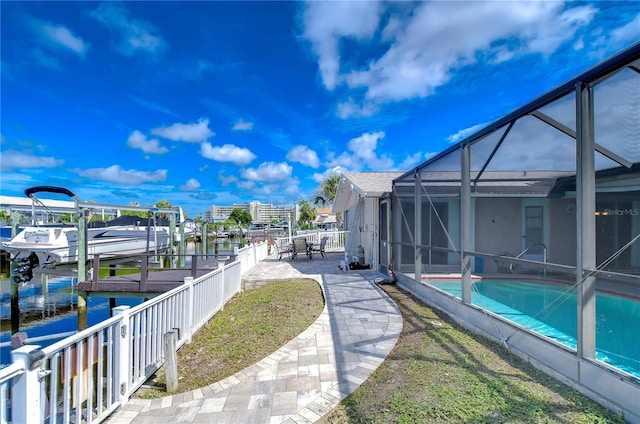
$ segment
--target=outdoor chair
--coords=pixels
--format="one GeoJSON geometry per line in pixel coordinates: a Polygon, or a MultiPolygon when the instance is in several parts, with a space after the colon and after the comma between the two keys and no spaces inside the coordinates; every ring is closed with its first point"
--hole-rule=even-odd
{"type": "Polygon", "coordinates": [[[325,252],[325,247],[328,239],[327,235],[321,239],[319,246],[313,246],[311,250],[312,253],[316,252],[320,253],[322,257],[326,259],[325,252]]]}
{"type": "Polygon", "coordinates": [[[311,252],[309,251],[307,242],[306,238],[294,238],[292,247],[291,260],[295,260],[298,254],[306,254],[311,260],[311,252]]]}
{"type": "Polygon", "coordinates": [[[291,257],[293,253],[293,245],[289,243],[288,239],[279,239],[276,245],[277,246],[278,254],[278,261],[280,261],[283,255],[287,254],[288,255],[290,260],[292,259],[291,257]]]}

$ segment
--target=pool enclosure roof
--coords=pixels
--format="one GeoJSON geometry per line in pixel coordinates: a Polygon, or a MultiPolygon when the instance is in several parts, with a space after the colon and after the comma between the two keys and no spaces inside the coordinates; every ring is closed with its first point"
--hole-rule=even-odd
{"type": "Polygon", "coordinates": [[[412,194],[415,190],[415,179],[418,174],[427,193],[439,196],[460,196],[462,149],[468,146],[470,153],[471,195],[475,197],[488,196],[501,196],[540,197],[570,195],[575,188],[576,161],[577,108],[576,87],[590,86],[593,91],[593,114],[589,123],[595,139],[595,167],[598,192],[623,192],[640,194],[640,41],[576,77],[501,118],[394,180],[394,189],[397,195],[412,194]]]}

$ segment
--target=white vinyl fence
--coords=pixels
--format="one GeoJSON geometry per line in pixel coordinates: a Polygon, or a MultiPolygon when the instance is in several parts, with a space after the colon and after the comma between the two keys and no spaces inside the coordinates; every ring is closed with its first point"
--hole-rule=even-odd
{"type": "MultiPolygon", "coordinates": [[[[291,238],[305,237],[307,240],[315,245],[319,245],[323,237],[328,237],[328,239],[325,248],[326,252],[344,252],[345,248],[345,241],[350,231],[334,231],[316,230],[300,231],[302,230],[296,232],[295,236],[291,238]]],[[[286,242],[289,239],[286,237],[282,237],[278,239],[286,242]]]]}
{"type": "Polygon", "coordinates": [[[0,424],[11,423],[27,424],[38,423],[99,423],[119,407],[127,402],[132,394],[164,363],[163,334],[173,331],[177,332],[177,347],[189,342],[193,334],[224,306],[241,288],[241,276],[267,256],[267,243],[259,243],[236,250],[236,260],[198,278],[186,277],[183,285],[132,308],[121,306],[113,309],[114,316],[94,326],[44,348],[28,344],[12,352],[12,364],[0,370],[0,424]]]}

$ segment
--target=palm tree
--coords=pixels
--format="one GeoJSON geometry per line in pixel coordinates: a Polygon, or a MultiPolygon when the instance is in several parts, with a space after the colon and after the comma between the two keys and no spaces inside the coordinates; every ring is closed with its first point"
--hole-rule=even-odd
{"type": "Polygon", "coordinates": [[[316,212],[312,205],[306,200],[302,200],[299,202],[300,210],[299,224],[306,223],[309,227],[311,223],[317,217],[316,212]]]}
{"type": "Polygon", "coordinates": [[[334,174],[334,175],[327,177],[320,185],[318,193],[313,196],[313,203],[320,206],[326,206],[333,203],[335,198],[340,178],[340,174],[334,174]]]}
{"type": "MultiPolygon", "coordinates": [[[[326,178],[320,185],[318,193],[313,196],[313,201],[315,205],[323,206],[327,206],[333,204],[336,196],[338,186],[340,179],[340,174],[335,174],[326,178]]],[[[339,229],[342,229],[342,213],[337,213],[336,218],[337,224],[339,229]]]]}

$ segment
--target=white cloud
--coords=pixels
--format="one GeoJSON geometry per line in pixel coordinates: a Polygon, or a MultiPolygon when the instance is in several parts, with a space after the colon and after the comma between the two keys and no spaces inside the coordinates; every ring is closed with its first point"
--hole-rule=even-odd
{"type": "Polygon", "coordinates": [[[215,133],[208,128],[209,122],[208,118],[200,118],[197,123],[186,124],[176,123],[170,126],[156,128],[151,130],[151,133],[174,141],[195,142],[202,142],[215,135],[215,133]]]}
{"type": "Polygon", "coordinates": [[[348,151],[343,152],[336,158],[334,153],[329,153],[328,167],[339,167],[353,171],[368,170],[385,170],[394,169],[394,160],[386,154],[379,155],[376,151],[378,147],[378,142],[385,137],[385,132],[382,131],[373,133],[364,133],[358,137],[353,138],[347,143],[348,151]]]}
{"type": "Polygon", "coordinates": [[[25,43],[25,47],[22,51],[24,56],[31,62],[36,63],[44,67],[52,69],[61,69],[60,59],[54,54],[61,50],[70,52],[80,57],[84,57],[90,46],[82,38],[75,34],[68,28],[62,25],[58,25],[28,16],[24,18],[25,26],[35,35],[36,39],[34,44],[28,44],[28,40],[20,41],[25,43]]]}
{"type": "Polygon", "coordinates": [[[3,171],[7,170],[18,169],[51,168],[55,168],[64,164],[64,160],[58,159],[52,157],[38,156],[10,150],[2,152],[2,159],[0,162],[0,167],[3,171]]]}
{"type": "Polygon", "coordinates": [[[252,122],[241,120],[237,120],[234,124],[232,128],[233,131],[251,131],[254,127],[254,123],[252,122]]]}
{"type": "Polygon", "coordinates": [[[311,149],[307,146],[301,145],[296,146],[288,152],[286,157],[288,161],[301,163],[303,165],[314,168],[318,168],[320,165],[320,161],[315,151],[311,149]]]}
{"type": "Polygon", "coordinates": [[[441,152],[426,152],[424,155],[425,160],[427,160],[435,156],[437,156],[435,155],[441,152]]]}
{"type": "Polygon", "coordinates": [[[163,154],[168,152],[169,150],[165,147],[159,145],[159,141],[156,139],[152,139],[148,140],[146,136],[136,129],[128,138],[127,143],[130,147],[142,150],[144,153],[151,154],[163,154]]]}
{"type": "Polygon", "coordinates": [[[340,55],[340,44],[342,39],[359,40],[370,40],[378,27],[381,11],[381,2],[356,2],[310,2],[306,3],[303,15],[304,25],[303,37],[310,42],[312,51],[316,55],[321,76],[324,85],[328,90],[332,90],[341,82],[340,55]]]}
{"type": "Polygon", "coordinates": [[[227,186],[232,183],[236,183],[238,182],[238,178],[234,175],[228,176],[226,176],[222,170],[218,173],[217,177],[220,182],[221,182],[222,186],[227,186]]]}
{"type": "Polygon", "coordinates": [[[335,175],[340,175],[344,172],[346,172],[346,170],[339,166],[334,167],[326,169],[324,172],[320,173],[314,173],[312,176],[313,181],[320,183],[324,181],[329,177],[335,175]]]}
{"type": "Polygon", "coordinates": [[[377,145],[378,140],[383,139],[386,134],[382,131],[374,133],[365,133],[358,137],[351,139],[348,144],[349,149],[357,156],[363,159],[368,160],[375,158],[375,152],[377,145]]]}
{"type": "Polygon", "coordinates": [[[338,103],[336,107],[336,114],[339,118],[343,119],[352,118],[358,118],[369,117],[375,115],[379,110],[379,106],[369,101],[365,101],[361,104],[357,103],[353,98],[349,98],[348,100],[338,103]]]}
{"type": "Polygon", "coordinates": [[[454,134],[450,135],[446,138],[450,143],[455,143],[460,141],[472,135],[481,129],[488,125],[488,123],[484,123],[476,124],[470,127],[461,130],[454,134]]]}
{"type": "Polygon", "coordinates": [[[237,181],[236,184],[238,187],[247,190],[253,190],[256,186],[256,185],[255,181],[252,181],[247,180],[243,181],[237,181]]]}
{"type": "Polygon", "coordinates": [[[134,185],[149,182],[161,182],[166,180],[167,174],[167,170],[164,169],[153,171],[124,170],[120,165],[113,165],[106,168],[95,168],[84,170],[73,170],[77,173],[82,176],[87,178],[129,185],[134,185]]]}
{"type": "Polygon", "coordinates": [[[259,182],[267,182],[284,181],[292,176],[292,167],[285,162],[275,163],[277,162],[264,162],[256,168],[249,168],[242,171],[241,176],[247,180],[259,182]]]}
{"type": "Polygon", "coordinates": [[[338,167],[352,171],[359,171],[362,169],[362,165],[358,158],[354,155],[347,152],[342,152],[338,157],[334,157],[330,153],[329,158],[328,166],[333,167],[338,167]]]}
{"type": "Polygon", "coordinates": [[[579,29],[590,23],[597,11],[591,4],[552,2],[419,2],[415,3],[349,2],[309,2],[302,16],[303,38],[308,41],[315,56],[324,86],[329,90],[344,88],[346,100],[340,100],[335,112],[340,118],[372,116],[380,104],[430,96],[438,88],[450,81],[456,73],[484,58],[490,63],[497,64],[527,54],[550,55],[565,42],[571,40],[579,29]],[[378,52],[378,56],[360,62],[350,56],[348,60],[343,60],[353,48],[369,52],[378,52]]]}
{"type": "Polygon", "coordinates": [[[230,162],[240,166],[246,165],[255,159],[256,155],[246,148],[242,148],[231,144],[227,144],[220,146],[212,146],[209,142],[204,142],[201,146],[200,154],[205,158],[214,160],[220,162],[230,162]]]}
{"type": "Polygon", "coordinates": [[[399,164],[397,168],[401,171],[406,171],[421,163],[423,160],[423,156],[422,152],[418,152],[416,153],[408,156],[399,164]]]}
{"type": "Polygon", "coordinates": [[[153,25],[147,22],[130,18],[129,13],[122,4],[113,2],[103,2],[97,9],[89,14],[94,18],[112,32],[119,38],[115,46],[116,50],[125,55],[130,56],[138,52],[151,54],[155,54],[160,52],[167,48],[167,42],[159,35],[155,35],[156,29],[153,25]]]}
{"type": "Polygon", "coordinates": [[[385,154],[378,156],[376,151],[378,143],[381,140],[385,137],[385,132],[381,131],[374,133],[365,133],[358,137],[350,140],[348,144],[349,148],[354,155],[361,160],[366,168],[376,170],[387,170],[393,168],[394,161],[385,154]]]}
{"type": "Polygon", "coordinates": [[[640,12],[633,20],[624,26],[615,30],[611,32],[611,38],[616,41],[636,40],[640,39],[640,12]]]}
{"type": "Polygon", "coordinates": [[[179,187],[180,190],[185,191],[197,191],[200,189],[201,185],[199,181],[194,178],[190,178],[192,179],[187,180],[185,184],[180,186],[179,187]]]}
{"type": "Polygon", "coordinates": [[[72,33],[69,29],[64,26],[51,24],[47,23],[43,23],[40,28],[42,35],[49,44],[55,47],[60,47],[73,52],[83,57],[89,47],[81,38],[72,33]]]}

